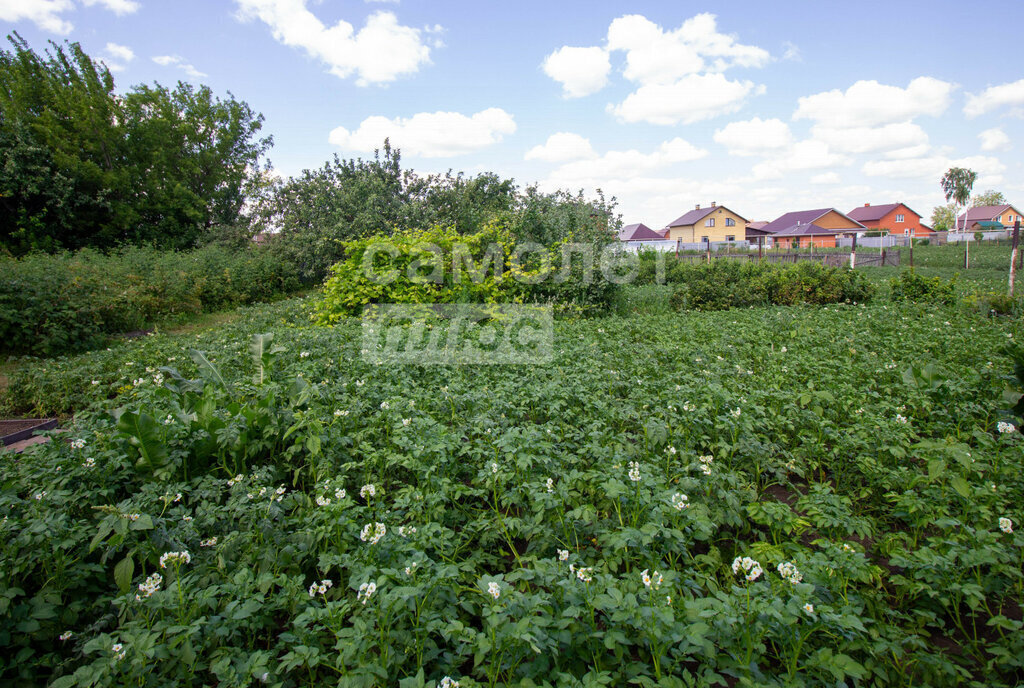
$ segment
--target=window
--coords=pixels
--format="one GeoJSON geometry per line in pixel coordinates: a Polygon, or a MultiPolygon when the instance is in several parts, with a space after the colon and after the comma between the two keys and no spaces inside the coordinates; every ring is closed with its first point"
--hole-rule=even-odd
{"type": "Polygon", "coordinates": [[[903,214],[897,214],[895,217],[895,222],[900,223],[904,222],[905,221],[904,216],[903,214]]]}
{"type": "Polygon", "coordinates": [[[908,228],[903,230],[905,235],[909,235],[911,232],[912,231],[908,228]]]}
{"type": "Polygon", "coordinates": [[[714,218],[710,218],[705,221],[704,226],[707,227],[714,227],[715,225],[715,220],[714,218]]]}
{"type": "Polygon", "coordinates": [[[701,243],[708,243],[709,241],[709,237],[707,236],[702,236],[701,239],[701,243]]]}
{"type": "Polygon", "coordinates": [[[735,226],[735,220],[731,218],[726,218],[725,223],[725,225],[731,227],[731,226],[735,226]]]}
{"type": "Polygon", "coordinates": [[[735,241],[735,235],[728,235],[724,238],[727,242],[731,242],[735,241]]]}

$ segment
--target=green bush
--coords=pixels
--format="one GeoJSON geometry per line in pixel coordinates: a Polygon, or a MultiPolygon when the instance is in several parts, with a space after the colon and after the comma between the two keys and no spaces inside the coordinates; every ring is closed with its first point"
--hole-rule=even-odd
{"type": "Polygon", "coordinates": [[[54,355],[59,353],[85,350],[101,345],[109,335],[144,328],[155,319],[215,310],[265,300],[296,290],[300,286],[292,269],[266,250],[256,247],[240,251],[211,246],[187,252],[164,251],[148,248],[130,248],[108,255],[89,249],[52,255],[34,254],[17,259],[0,257],[0,352],[10,354],[54,355]]]}
{"type": "Polygon", "coordinates": [[[913,301],[938,302],[951,305],[956,299],[956,275],[952,280],[946,281],[937,276],[929,278],[921,276],[912,269],[902,272],[896,277],[889,280],[893,301],[913,301]]]}
{"type": "Polygon", "coordinates": [[[715,310],[771,304],[784,305],[841,303],[854,303],[869,300],[873,293],[873,288],[862,273],[843,268],[829,267],[813,261],[804,261],[790,265],[748,262],[739,260],[720,259],[708,264],[674,264],[669,271],[669,281],[679,283],[680,287],[672,296],[672,304],[676,309],[715,310]]]}
{"type": "Polygon", "coordinates": [[[518,259],[513,234],[496,223],[489,223],[480,233],[461,235],[455,229],[436,226],[425,230],[400,230],[389,236],[343,242],[345,259],[333,266],[323,289],[323,298],[316,308],[316,322],[329,326],[346,317],[359,315],[367,305],[378,303],[429,304],[434,303],[551,303],[560,311],[586,312],[607,310],[616,285],[596,273],[597,265],[589,265],[576,253],[562,250],[564,241],[547,248],[535,244],[518,259]]]}

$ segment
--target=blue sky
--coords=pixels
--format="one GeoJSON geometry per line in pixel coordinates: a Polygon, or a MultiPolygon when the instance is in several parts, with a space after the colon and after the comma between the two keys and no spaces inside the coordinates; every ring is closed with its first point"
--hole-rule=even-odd
{"type": "Polygon", "coordinates": [[[1024,17],[1024,2],[861,2],[851,6],[828,2],[473,2],[285,0],[0,0],[0,29],[19,32],[38,51],[48,39],[79,41],[88,53],[109,63],[121,90],[142,82],[187,80],[232,93],[266,116],[264,131],[275,138],[270,157],[278,173],[287,176],[321,164],[332,156],[367,157],[386,135],[402,150],[404,164],[419,171],[491,171],[545,188],[596,189],[618,198],[623,220],[661,227],[688,209],[715,201],[750,219],[772,219],[785,211],[833,206],[845,212],[860,204],[903,201],[927,217],[943,201],[938,178],[951,165],[969,166],[980,174],[975,190],[998,189],[1019,206],[1024,200],[1024,63],[1015,55],[1015,29],[1024,17]]]}

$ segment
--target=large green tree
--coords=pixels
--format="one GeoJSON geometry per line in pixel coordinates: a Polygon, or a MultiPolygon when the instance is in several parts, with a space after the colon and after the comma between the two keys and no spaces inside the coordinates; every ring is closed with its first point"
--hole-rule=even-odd
{"type": "Polygon", "coordinates": [[[956,208],[955,204],[949,203],[944,205],[935,207],[932,212],[931,217],[931,227],[937,231],[949,231],[954,229],[957,217],[956,208]]]}
{"type": "Polygon", "coordinates": [[[10,51],[0,51],[0,249],[19,254],[32,250],[72,249],[87,246],[105,248],[124,243],[150,243],[162,247],[185,248],[201,243],[214,227],[242,222],[247,191],[272,140],[258,137],[263,118],[229,94],[225,100],[214,96],[209,88],[180,83],[173,90],[159,85],[139,86],[119,95],[108,68],[90,58],[77,43],[60,45],[52,42],[43,55],[37,54],[18,34],[12,35],[10,51]]]}
{"type": "Polygon", "coordinates": [[[1006,198],[1003,193],[995,190],[987,190],[975,196],[971,200],[971,207],[992,206],[1003,205],[1007,203],[1006,198]]]}

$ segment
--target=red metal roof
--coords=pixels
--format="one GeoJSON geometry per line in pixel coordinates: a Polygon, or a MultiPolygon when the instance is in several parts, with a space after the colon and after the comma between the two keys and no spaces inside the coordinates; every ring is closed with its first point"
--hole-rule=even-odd
{"type": "Polygon", "coordinates": [[[619,240],[626,241],[659,240],[664,239],[663,235],[641,223],[624,226],[619,233],[619,240]]]}
{"type": "Polygon", "coordinates": [[[892,211],[901,206],[905,208],[908,212],[920,218],[923,217],[901,202],[887,204],[860,206],[850,211],[847,216],[852,219],[859,222],[874,221],[880,220],[892,211]]]}
{"type": "Polygon", "coordinates": [[[691,225],[695,224],[712,212],[718,208],[718,206],[710,206],[710,207],[691,210],[670,223],[668,227],[691,225]]]}

